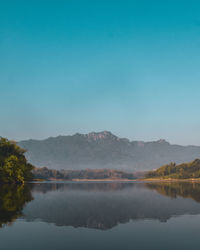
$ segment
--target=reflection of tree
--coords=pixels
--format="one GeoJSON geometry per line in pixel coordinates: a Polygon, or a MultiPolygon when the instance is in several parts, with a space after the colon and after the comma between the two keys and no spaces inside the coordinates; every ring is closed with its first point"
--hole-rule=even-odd
{"type": "Polygon", "coordinates": [[[12,185],[1,185],[0,188],[0,226],[1,228],[4,224],[8,224],[11,223],[16,220],[19,216],[22,216],[22,210],[25,204],[30,201],[32,200],[31,189],[30,191],[30,186],[18,185],[20,186],[12,185]]]}
{"type": "Polygon", "coordinates": [[[200,202],[200,183],[173,182],[171,183],[164,182],[160,183],[148,183],[144,185],[150,189],[153,189],[160,193],[160,194],[171,197],[171,198],[175,198],[178,196],[180,196],[186,198],[190,198],[198,202],[200,202]]]}
{"type": "Polygon", "coordinates": [[[35,185],[33,185],[33,191],[36,192],[40,192],[44,193],[54,191],[59,191],[57,190],[63,191],[61,190],[70,191],[74,190],[89,191],[93,192],[96,191],[100,191],[104,192],[111,191],[116,191],[124,189],[131,188],[135,185],[134,183],[112,182],[66,182],[65,183],[59,182],[56,183],[52,182],[48,182],[44,183],[38,183],[35,185]]]}

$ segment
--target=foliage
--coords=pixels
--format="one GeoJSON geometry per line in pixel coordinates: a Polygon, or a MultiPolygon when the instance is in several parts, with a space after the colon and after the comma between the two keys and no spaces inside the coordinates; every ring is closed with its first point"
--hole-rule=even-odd
{"type": "Polygon", "coordinates": [[[31,186],[23,185],[13,185],[3,184],[5,185],[0,185],[0,229],[3,225],[8,224],[9,224],[16,220],[18,217],[22,216],[22,210],[25,204],[33,199],[31,193],[31,186]]]}
{"type": "Polygon", "coordinates": [[[161,167],[156,170],[147,172],[145,176],[147,178],[170,178],[179,179],[196,178],[200,178],[200,160],[198,159],[188,163],[184,163],[177,165],[174,163],[170,163],[169,165],[165,165],[161,167]]]}
{"type": "Polygon", "coordinates": [[[45,167],[41,168],[36,168],[33,170],[33,174],[35,178],[40,179],[53,179],[51,178],[60,179],[70,180],[75,179],[134,179],[136,178],[133,173],[128,173],[121,171],[117,170],[101,169],[96,169],[76,170],[57,170],[49,169],[45,167]]]}
{"type": "Polygon", "coordinates": [[[31,170],[32,172],[33,167],[32,165],[28,163],[24,155],[25,151],[25,150],[19,147],[15,142],[11,141],[8,140],[4,138],[0,138],[0,183],[24,183],[24,181],[28,181],[32,179],[32,175],[31,170]]]}

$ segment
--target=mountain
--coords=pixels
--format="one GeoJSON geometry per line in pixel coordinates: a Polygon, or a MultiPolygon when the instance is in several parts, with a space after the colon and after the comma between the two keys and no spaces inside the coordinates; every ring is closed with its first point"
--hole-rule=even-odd
{"type": "Polygon", "coordinates": [[[200,146],[185,146],[173,145],[164,140],[160,140],[151,142],[135,141],[131,141],[125,138],[120,138],[107,131],[97,133],[93,132],[88,134],[77,134],[70,136],[63,136],[53,137],[43,140],[27,140],[18,142],[18,145],[26,149],[27,151],[26,156],[29,161],[36,166],[40,167],[43,166],[54,169],[71,169],[75,170],[82,169],[99,169],[103,168],[124,170],[129,171],[138,171],[151,170],[159,167],[162,165],[172,162],[180,163],[190,161],[200,157],[200,146]]]}

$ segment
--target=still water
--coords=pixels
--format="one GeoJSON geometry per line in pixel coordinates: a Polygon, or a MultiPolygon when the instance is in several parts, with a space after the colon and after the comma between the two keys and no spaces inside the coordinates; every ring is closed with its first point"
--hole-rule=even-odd
{"type": "Polygon", "coordinates": [[[39,183],[16,187],[14,186],[0,186],[0,249],[4,250],[11,249],[38,250],[53,249],[80,250],[127,249],[139,250],[148,249],[200,249],[200,184],[188,183],[68,183],[39,183]]]}

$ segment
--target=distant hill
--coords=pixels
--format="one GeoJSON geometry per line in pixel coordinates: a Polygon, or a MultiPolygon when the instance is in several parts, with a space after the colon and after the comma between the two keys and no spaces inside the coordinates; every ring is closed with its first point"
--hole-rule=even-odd
{"type": "Polygon", "coordinates": [[[198,159],[188,163],[184,163],[177,165],[175,163],[171,163],[167,165],[165,165],[153,171],[149,171],[146,175],[147,178],[166,178],[181,179],[196,178],[200,178],[200,160],[198,159]]]}
{"type": "Polygon", "coordinates": [[[27,140],[18,142],[19,145],[27,150],[26,156],[29,161],[36,166],[41,167],[45,166],[54,169],[71,169],[75,170],[86,169],[99,169],[103,168],[112,169],[118,169],[128,171],[138,171],[151,170],[159,167],[162,165],[172,162],[180,163],[183,162],[191,161],[196,158],[200,157],[200,146],[186,146],[172,145],[164,140],[160,140],[151,142],[131,141],[125,138],[120,138],[107,131],[97,133],[93,132],[88,134],[77,134],[70,136],[63,136],[53,137],[43,140],[27,140]]]}

